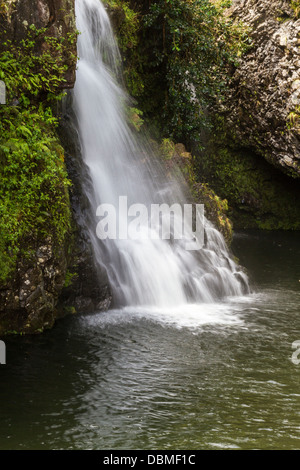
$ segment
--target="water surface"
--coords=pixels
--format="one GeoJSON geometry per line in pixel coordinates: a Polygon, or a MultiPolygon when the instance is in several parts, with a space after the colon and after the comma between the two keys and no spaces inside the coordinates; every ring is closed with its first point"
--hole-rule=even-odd
{"type": "Polygon", "coordinates": [[[1,402],[0,449],[171,449],[300,449],[300,366],[291,362],[293,341],[300,339],[300,247],[298,234],[267,234],[250,232],[236,235],[233,246],[234,253],[248,269],[255,290],[251,295],[233,298],[223,303],[192,305],[168,310],[139,308],[88,315],[68,317],[58,322],[53,329],[40,336],[7,338],[7,364],[0,369],[1,379],[0,396],[1,402]]]}

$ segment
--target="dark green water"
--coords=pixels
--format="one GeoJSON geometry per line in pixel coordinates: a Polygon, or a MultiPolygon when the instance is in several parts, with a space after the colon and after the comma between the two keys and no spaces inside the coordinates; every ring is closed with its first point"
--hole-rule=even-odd
{"type": "Polygon", "coordinates": [[[175,311],[114,311],[91,316],[69,317],[57,323],[54,329],[38,337],[6,338],[7,364],[0,366],[1,389],[0,449],[171,449],[300,449],[300,366],[292,362],[292,343],[300,338],[300,234],[280,234],[247,233],[236,235],[233,246],[234,252],[250,273],[255,292],[248,297],[232,299],[226,304],[196,306],[175,311]]]}

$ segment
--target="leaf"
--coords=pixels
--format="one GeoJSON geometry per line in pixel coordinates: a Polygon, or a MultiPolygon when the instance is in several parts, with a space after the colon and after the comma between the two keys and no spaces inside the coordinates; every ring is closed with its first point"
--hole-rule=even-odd
{"type": "Polygon", "coordinates": [[[32,137],[32,133],[31,132],[26,126],[22,125],[18,127],[17,130],[18,133],[27,138],[31,138],[32,137]]]}

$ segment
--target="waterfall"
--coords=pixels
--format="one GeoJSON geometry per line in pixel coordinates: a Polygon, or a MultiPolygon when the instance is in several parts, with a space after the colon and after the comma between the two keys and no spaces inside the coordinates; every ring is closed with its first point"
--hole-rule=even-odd
{"type": "MultiPolygon", "coordinates": [[[[204,223],[205,243],[200,249],[186,249],[186,241],[195,238],[191,225],[185,233],[186,239],[170,239],[162,237],[160,224],[149,224],[149,218],[140,218],[139,236],[109,237],[103,240],[97,235],[98,211],[99,206],[116,208],[118,228],[126,226],[128,214],[119,208],[124,198],[130,208],[135,204],[150,209],[153,205],[164,203],[170,205],[184,203],[184,192],[179,185],[169,184],[161,175],[161,170],[155,163],[145,146],[140,143],[127,121],[126,112],[128,97],[120,83],[120,56],[107,13],[100,0],[76,0],[77,28],[80,33],[78,40],[78,52],[79,58],[73,99],[82,157],[92,183],[82,188],[89,200],[93,217],[91,222],[87,222],[96,261],[100,264],[105,264],[115,304],[119,306],[147,306],[170,307],[189,303],[212,302],[226,297],[243,295],[248,285],[247,278],[230,257],[222,235],[205,219],[204,223]]],[[[176,228],[176,213],[173,222],[176,228]]]]}

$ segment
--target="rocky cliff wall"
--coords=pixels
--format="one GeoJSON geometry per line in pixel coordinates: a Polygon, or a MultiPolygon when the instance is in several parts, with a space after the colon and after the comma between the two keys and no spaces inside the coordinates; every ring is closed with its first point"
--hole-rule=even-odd
{"type": "Polygon", "coordinates": [[[229,13],[231,17],[244,23],[252,44],[248,51],[243,57],[233,76],[230,94],[227,100],[225,114],[229,129],[234,129],[235,140],[244,146],[252,148],[255,152],[264,156],[266,160],[287,174],[295,178],[300,178],[300,18],[298,18],[300,10],[300,2],[287,0],[233,0],[229,13]]]}
{"type": "MultiPolygon", "coordinates": [[[[74,34],[76,29],[74,0],[38,0],[34,1],[28,0],[0,0],[0,33],[1,37],[0,48],[0,52],[3,48],[3,44],[9,39],[12,43],[20,43],[21,40],[26,37],[29,28],[32,24],[39,30],[45,27],[45,34],[54,38],[65,37],[70,33],[74,34]]],[[[63,88],[72,88],[75,81],[75,76],[76,62],[69,60],[66,56],[66,64],[68,67],[66,74],[66,82],[63,88]]],[[[41,42],[37,44],[37,48],[41,51],[46,47],[45,43],[41,42]]],[[[76,44],[74,44],[72,52],[76,54],[76,44]]]]}
{"type": "Polygon", "coordinates": [[[0,215],[9,221],[0,225],[0,336],[11,333],[22,334],[38,333],[53,326],[57,318],[68,313],[89,312],[107,308],[110,303],[110,295],[105,272],[98,273],[94,265],[89,243],[85,237],[80,222],[82,208],[76,182],[78,178],[74,145],[65,140],[66,127],[62,123],[66,112],[52,96],[52,102],[47,102],[47,88],[43,87],[49,78],[55,86],[51,88],[52,94],[74,87],[76,64],[76,41],[69,41],[76,33],[74,0],[0,0],[0,76],[7,84],[7,104],[1,104],[0,165],[0,179],[8,178],[9,189],[1,191],[0,215]],[[30,57],[21,63],[14,54],[21,50],[23,38],[27,42],[33,40],[33,49],[24,48],[24,54],[33,51],[34,55],[48,58],[49,71],[41,73],[38,60],[34,60],[34,69],[29,69],[30,57]],[[24,210],[21,194],[26,194],[27,184],[33,201],[40,205],[41,211],[24,210]],[[13,231],[18,232],[21,223],[25,228],[18,238],[13,236],[13,231]],[[38,182],[43,176],[43,182],[32,189],[31,178],[38,182]],[[10,182],[13,177],[16,181],[13,195],[10,182]],[[58,64],[59,70],[64,70],[64,77],[57,75],[58,64]],[[52,107],[56,115],[54,120],[48,106],[52,107]],[[62,168],[69,171],[67,175],[62,177],[62,168]],[[57,117],[61,125],[59,132],[56,126],[57,117]],[[45,169],[50,158],[49,175],[45,169]],[[16,76],[11,80],[12,70],[16,70],[16,76]],[[12,100],[12,85],[16,98],[12,100]],[[69,186],[67,178],[75,180],[69,186]],[[14,65],[15,69],[10,68],[9,59],[14,65]],[[9,269],[8,275],[4,275],[4,271],[9,269]],[[12,217],[16,217],[15,222],[11,223],[12,217]],[[63,231],[64,237],[57,237],[63,231]],[[54,44],[51,50],[46,48],[54,44]]]}

